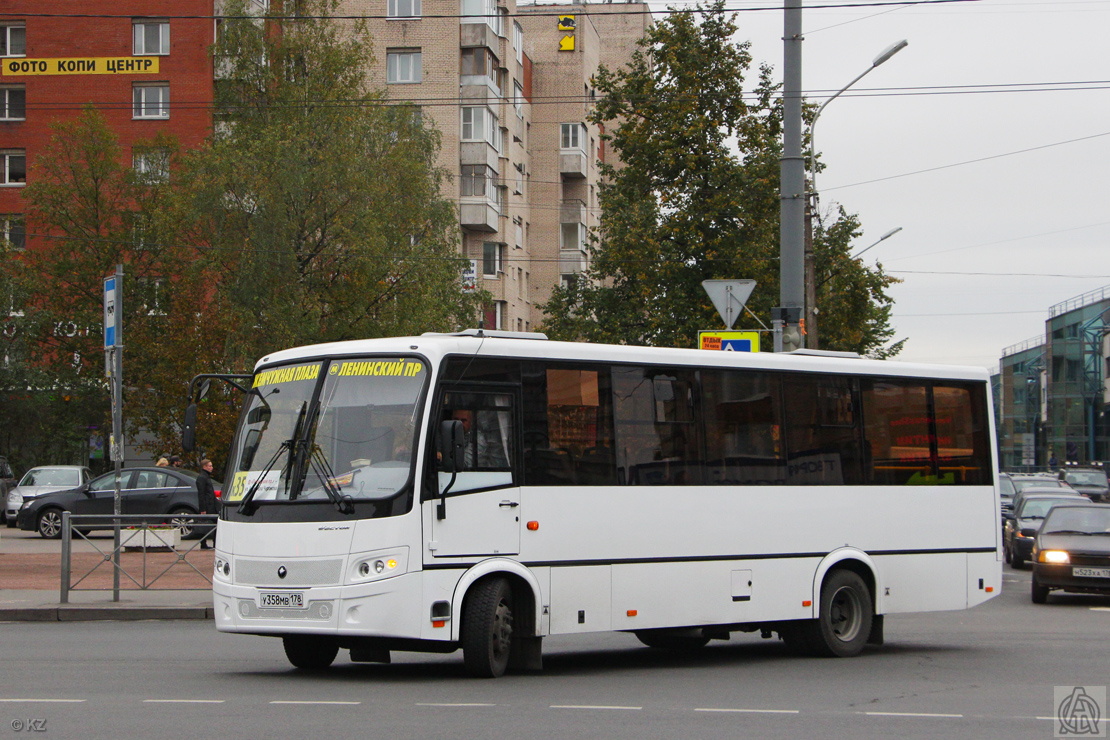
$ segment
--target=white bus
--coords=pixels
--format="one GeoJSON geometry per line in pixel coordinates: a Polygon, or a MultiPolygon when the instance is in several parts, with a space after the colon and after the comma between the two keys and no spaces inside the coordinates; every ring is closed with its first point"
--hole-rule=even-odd
{"type": "Polygon", "coordinates": [[[543,636],[601,631],[629,631],[650,647],[693,650],[738,630],[779,636],[797,651],[847,657],[882,641],[884,614],[970,608],[999,593],[1001,578],[996,461],[989,381],[986,370],[801,353],[771,355],[554,342],[542,334],[474,331],[336,343],[279,351],[257,363],[224,474],[230,490],[219,521],[213,586],[216,625],[220,631],[282,637],[287,658],[298,668],[325,669],[344,648],[355,662],[389,662],[391,651],[462,652],[466,668],[478,677],[540,668],[543,636]]]}

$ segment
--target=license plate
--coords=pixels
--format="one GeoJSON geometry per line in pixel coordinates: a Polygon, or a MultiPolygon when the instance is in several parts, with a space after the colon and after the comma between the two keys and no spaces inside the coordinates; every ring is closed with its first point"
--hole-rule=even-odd
{"type": "Polygon", "coordinates": [[[1072,575],[1077,577],[1110,578],[1110,568],[1072,567],[1072,575]]]}
{"type": "Polygon", "coordinates": [[[259,597],[259,605],[263,608],[304,608],[304,598],[302,592],[262,592],[259,597]]]}

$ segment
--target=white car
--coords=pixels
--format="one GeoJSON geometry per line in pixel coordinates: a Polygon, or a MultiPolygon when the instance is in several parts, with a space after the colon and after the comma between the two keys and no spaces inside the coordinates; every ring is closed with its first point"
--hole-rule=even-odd
{"type": "Polygon", "coordinates": [[[88,482],[91,477],[91,471],[85,466],[60,465],[35,467],[28,471],[19,482],[8,494],[4,508],[8,527],[15,527],[17,515],[25,499],[31,499],[49,493],[76,488],[88,482]]]}

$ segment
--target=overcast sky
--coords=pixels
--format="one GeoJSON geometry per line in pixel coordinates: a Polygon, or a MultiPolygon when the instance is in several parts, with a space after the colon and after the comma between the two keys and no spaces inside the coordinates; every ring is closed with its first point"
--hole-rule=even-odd
{"type": "MultiPolygon", "coordinates": [[[[1110,285],[1107,245],[1110,233],[1110,58],[1106,38],[1110,25],[1110,0],[985,0],[897,6],[864,2],[865,7],[829,8],[839,0],[805,0],[802,84],[809,100],[819,104],[870,66],[873,58],[895,41],[906,39],[909,45],[825,108],[816,129],[816,146],[827,167],[817,178],[823,209],[836,202],[860,216],[865,231],[857,246],[861,250],[895,227],[903,230],[863,255],[905,281],[892,289],[896,338],[909,338],[900,359],[997,368],[1003,348],[1043,335],[1049,307],[1110,285]]],[[[783,16],[781,0],[727,0],[729,9],[765,8],[739,14],[740,40],[751,40],[754,63],[769,62],[781,81],[783,16]]]]}

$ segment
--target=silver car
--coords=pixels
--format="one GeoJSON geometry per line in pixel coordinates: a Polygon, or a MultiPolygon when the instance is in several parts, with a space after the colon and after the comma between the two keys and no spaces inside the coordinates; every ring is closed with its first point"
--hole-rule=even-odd
{"type": "Polygon", "coordinates": [[[32,499],[48,493],[76,488],[88,482],[91,477],[91,471],[85,466],[59,465],[35,467],[28,471],[14,488],[8,493],[4,508],[8,527],[15,527],[18,513],[25,499],[32,499]]]}

